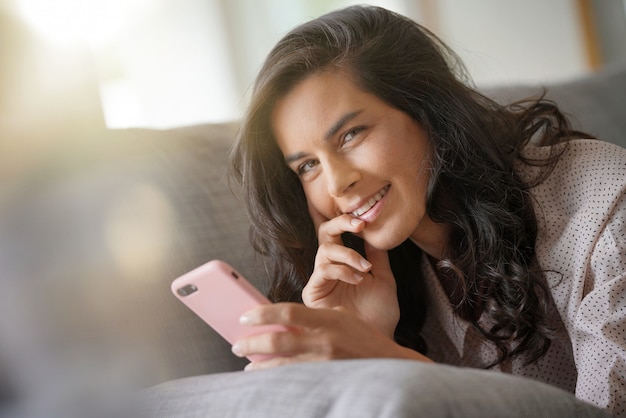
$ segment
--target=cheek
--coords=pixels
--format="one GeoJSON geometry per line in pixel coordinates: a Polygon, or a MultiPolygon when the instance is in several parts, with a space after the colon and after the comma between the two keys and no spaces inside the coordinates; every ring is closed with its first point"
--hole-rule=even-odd
{"type": "Polygon", "coordinates": [[[325,189],[319,185],[309,185],[304,187],[305,194],[307,201],[309,212],[313,218],[320,215],[326,220],[331,219],[336,216],[333,201],[325,189]]]}

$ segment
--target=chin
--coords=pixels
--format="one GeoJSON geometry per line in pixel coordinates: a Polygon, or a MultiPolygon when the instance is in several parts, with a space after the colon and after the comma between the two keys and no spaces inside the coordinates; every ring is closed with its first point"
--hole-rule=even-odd
{"type": "Polygon", "coordinates": [[[386,233],[382,230],[380,234],[376,233],[372,234],[364,233],[362,234],[362,238],[370,245],[375,248],[379,250],[383,250],[388,251],[398,246],[410,237],[402,235],[402,236],[386,233]]]}

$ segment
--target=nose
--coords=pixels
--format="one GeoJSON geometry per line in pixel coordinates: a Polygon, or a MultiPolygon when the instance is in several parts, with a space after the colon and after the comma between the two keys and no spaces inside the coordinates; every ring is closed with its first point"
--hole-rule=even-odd
{"type": "Polygon", "coordinates": [[[359,170],[347,161],[345,159],[333,158],[328,158],[323,167],[326,179],[328,191],[329,195],[333,197],[340,197],[344,195],[357,183],[361,176],[359,170]]]}

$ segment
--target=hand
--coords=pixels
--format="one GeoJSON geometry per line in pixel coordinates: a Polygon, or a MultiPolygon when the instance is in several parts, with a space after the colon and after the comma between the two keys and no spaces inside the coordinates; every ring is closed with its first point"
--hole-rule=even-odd
{"type": "Polygon", "coordinates": [[[290,331],[259,334],[241,339],[233,347],[233,352],[240,357],[256,354],[272,354],[278,356],[267,360],[254,362],[247,365],[246,370],[268,368],[298,362],[354,358],[403,358],[430,361],[427,357],[399,345],[363,320],[343,308],[327,309],[328,308],[312,309],[300,304],[290,303],[278,303],[258,307],[242,315],[242,323],[249,325],[259,325],[276,324],[283,325],[290,331]]]}
{"type": "Polygon", "coordinates": [[[365,248],[368,261],[356,251],[343,245],[341,236],[344,232],[359,233],[366,227],[365,222],[346,214],[326,221],[310,208],[314,222],[318,228],[319,248],[315,259],[314,270],[301,295],[306,306],[314,308],[334,308],[341,307],[363,319],[374,326],[388,338],[392,338],[400,315],[397,297],[396,283],[390,267],[387,251],[379,250],[366,243],[365,248]]]}

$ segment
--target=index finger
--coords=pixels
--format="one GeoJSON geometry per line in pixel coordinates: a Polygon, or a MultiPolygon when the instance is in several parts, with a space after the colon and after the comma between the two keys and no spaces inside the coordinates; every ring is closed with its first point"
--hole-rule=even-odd
{"type": "Polygon", "coordinates": [[[320,245],[324,243],[342,243],[341,236],[344,232],[359,233],[365,228],[365,222],[360,219],[351,216],[347,214],[343,214],[320,225],[318,229],[318,241],[320,245]]]}
{"type": "Polygon", "coordinates": [[[246,325],[256,326],[273,324],[274,325],[281,325],[293,330],[305,328],[313,328],[319,326],[321,322],[325,322],[329,320],[333,314],[332,310],[317,308],[319,309],[313,309],[299,303],[287,302],[270,304],[258,306],[249,311],[245,312],[239,320],[246,325]]]}

